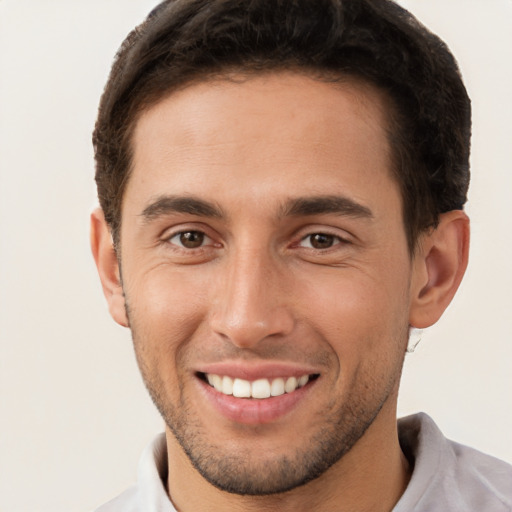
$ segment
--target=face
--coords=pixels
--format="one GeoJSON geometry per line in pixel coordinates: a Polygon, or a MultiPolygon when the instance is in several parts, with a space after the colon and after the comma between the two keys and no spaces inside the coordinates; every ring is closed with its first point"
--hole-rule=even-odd
{"type": "Polygon", "coordinates": [[[408,331],[412,259],[408,253],[398,186],[392,178],[390,150],[386,136],[386,103],[377,91],[360,83],[329,84],[283,72],[241,80],[195,84],[164,99],[142,115],[135,128],[133,170],[123,198],[120,259],[124,295],[137,358],[147,386],[168,427],[168,436],[207,480],[222,489],[239,494],[268,494],[293,489],[341,463],[345,454],[358,448],[365,437],[378,434],[376,426],[395,421],[396,396],[408,331]]]}

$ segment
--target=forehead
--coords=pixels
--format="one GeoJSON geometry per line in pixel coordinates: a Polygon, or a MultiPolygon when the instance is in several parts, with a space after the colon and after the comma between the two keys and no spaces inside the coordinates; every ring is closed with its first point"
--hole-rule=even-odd
{"type": "Polygon", "coordinates": [[[193,84],[168,96],[143,113],[137,121],[132,140],[134,152],[132,172],[125,195],[154,196],[160,186],[162,193],[183,194],[205,193],[220,201],[231,194],[244,201],[244,194],[268,198],[279,193],[304,196],[304,192],[324,194],[340,186],[339,192],[357,195],[363,188],[381,190],[385,186],[396,189],[391,170],[390,148],[387,135],[388,107],[384,94],[370,85],[354,79],[347,79],[335,83],[316,80],[302,74],[284,72],[248,77],[236,76],[193,84]]]}

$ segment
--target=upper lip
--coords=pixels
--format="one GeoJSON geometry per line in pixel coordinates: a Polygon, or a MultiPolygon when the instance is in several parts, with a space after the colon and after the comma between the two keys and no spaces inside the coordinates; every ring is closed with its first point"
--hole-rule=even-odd
{"type": "Polygon", "coordinates": [[[271,379],[287,377],[300,377],[304,375],[320,374],[318,370],[308,365],[295,363],[283,362],[263,362],[253,363],[233,361],[225,361],[201,365],[196,368],[196,372],[206,374],[211,374],[253,381],[264,378],[271,379]]]}

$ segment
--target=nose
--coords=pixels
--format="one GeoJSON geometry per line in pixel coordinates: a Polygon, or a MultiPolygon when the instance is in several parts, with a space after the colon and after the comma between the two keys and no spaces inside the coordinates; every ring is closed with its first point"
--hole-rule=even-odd
{"type": "Polygon", "coordinates": [[[248,250],[239,252],[235,257],[224,262],[224,270],[217,284],[215,305],[210,317],[212,330],[238,347],[248,349],[254,348],[264,340],[287,336],[294,328],[294,319],[287,299],[286,272],[273,260],[272,256],[261,251],[248,250]]]}

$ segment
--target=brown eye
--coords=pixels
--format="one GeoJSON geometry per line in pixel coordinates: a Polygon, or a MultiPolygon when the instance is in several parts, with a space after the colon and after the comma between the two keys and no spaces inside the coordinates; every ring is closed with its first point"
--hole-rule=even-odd
{"type": "Polygon", "coordinates": [[[182,232],[172,238],[179,240],[179,244],[188,249],[193,249],[198,248],[202,246],[205,240],[205,234],[201,232],[197,231],[190,231],[186,232],[182,232]]]}
{"type": "Polygon", "coordinates": [[[317,249],[317,250],[328,249],[332,247],[339,241],[339,237],[332,235],[324,233],[315,233],[305,237],[301,242],[302,247],[317,249]]]}
{"type": "Polygon", "coordinates": [[[333,246],[335,241],[335,237],[327,234],[318,233],[310,236],[310,242],[312,247],[316,249],[325,249],[329,248],[333,246]]]}

